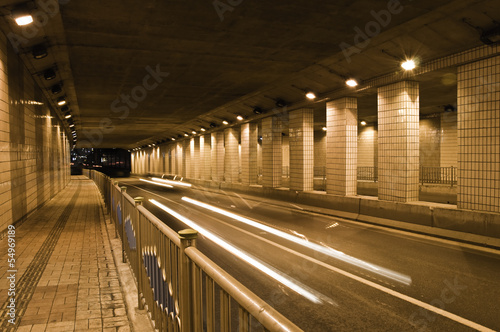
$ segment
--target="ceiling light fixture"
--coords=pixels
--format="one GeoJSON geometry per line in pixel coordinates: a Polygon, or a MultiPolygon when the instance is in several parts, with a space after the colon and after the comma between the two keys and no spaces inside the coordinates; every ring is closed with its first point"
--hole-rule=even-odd
{"type": "Polygon", "coordinates": [[[200,127],[200,131],[205,132],[206,130],[206,129],[202,127],[201,129],[200,127]]]}
{"type": "Polygon", "coordinates": [[[14,8],[11,12],[11,14],[13,18],[18,26],[24,26],[29,24],[33,22],[33,17],[30,12],[30,11],[25,4],[14,8]]]}
{"type": "Polygon", "coordinates": [[[322,127],[323,132],[324,131],[327,131],[327,127],[322,127]]]}
{"type": "Polygon", "coordinates": [[[356,80],[351,78],[351,79],[346,80],[345,84],[351,87],[354,87],[358,85],[358,82],[356,80]]]}
{"type": "Polygon", "coordinates": [[[192,131],[192,134],[195,135],[198,133],[196,131],[192,131]]]}
{"type": "Polygon", "coordinates": [[[72,117],[72,115],[68,113],[69,114],[65,115],[65,118],[68,119],[72,117]]]}
{"type": "Polygon", "coordinates": [[[402,63],[401,62],[401,67],[406,70],[411,70],[415,68],[416,66],[414,60],[409,59],[411,60],[407,60],[402,63]]]}
{"type": "Polygon", "coordinates": [[[224,120],[221,122],[225,125],[228,125],[230,123],[226,120],[224,120]]]}
{"type": "Polygon", "coordinates": [[[186,133],[184,133],[184,136],[186,137],[190,136],[186,133]]]}
{"type": "Polygon", "coordinates": [[[53,86],[52,85],[51,90],[52,94],[58,94],[62,92],[62,89],[61,84],[57,84],[53,86]]]}
{"type": "Polygon", "coordinates": [[[365,126],[367,124],[366,121],[362,121],[359,123],[363,126],[365,126]]]}
{"type": "Polygon", "coordinates": [[[64,97],[61,97],[57,99],[57,104],[58,106],[62,106],[66,104],[66,101],[64,97]]]}
{"type": "Polygon", "coordinates": [[[173,137],[170,139],[173,141],[177,140],[173,137]]]}
{"type": "Polygon", "coordinates": [[[311,91],[310,91],[306,93],[306,97],[311,100],[315,99],[316,97],[315,93],[311,91]]]}
{"type": "Polygon", "coordinates": [[[45,58],[48,54],[46,47],[42,44],[37,44],[39,45],[35,45],[32,49],[32,54],[35,59],[40,59],[45,58]]]}
{"type": "Polygon", "coordinates": [[[51,68],[44,71],[43,76],[45,80],[51,80],[55,78],[56,78],[56,72],[51,68]]]}
{"type": "Polygon", "coordinates": [[[275,106],[279,108],[285,107],[287,105],[285,101],[281,99],[276,99],[275,102],[275,106]]]}
{"type": "Polygon", "coordinates": [[[264,113],[264,111],[259,107],[254,107],[253,112],[255,114],[259,115],[264,113]]]}
{"type": "Polygon", "coordinates": [[[244,120],[244,117],[240,115],[239,115],[236,117],[238,121],[240,121],[244,120]]]}

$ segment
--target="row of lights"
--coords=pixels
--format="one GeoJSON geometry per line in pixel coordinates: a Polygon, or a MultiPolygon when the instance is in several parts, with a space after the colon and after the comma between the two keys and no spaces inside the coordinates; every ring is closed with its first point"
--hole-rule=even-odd
{"type": "MultiPolygon", "coordinates": [[[[22,4],[15,7],[11,10],[11,15],[18,26],[25,26],[34,22],[34,20],[30,10],[27,4],[22,4]]],[[[65,96],[61,96],[56,98],[56,104],[61,107],[61,111],[64,117],[68,122],[69,126],[72,131],[73,141],[76,142],[77,136],[74,123],[72,119],[71,111],[67,105],[67,102],[65,96]]],[[[42,59],[48,56],[47,48],[42,44],[37,44],[32,49],[32,55],[34,59],[42,59]]],[[[43,76],[46,81],[50,81],[56,78],[56,72],[52,67],[43,72],[43,76]]],[[[56,96],[62,93],[62,82],[53,85],[50,89],[51,93],[56,96]]]]}

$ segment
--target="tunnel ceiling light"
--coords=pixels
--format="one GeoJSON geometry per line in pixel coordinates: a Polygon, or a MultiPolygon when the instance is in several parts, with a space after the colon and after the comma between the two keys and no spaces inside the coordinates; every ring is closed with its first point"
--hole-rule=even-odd
{"type": "Polygon", "coordinates": [[[411,70],[415,68],[416,66],[415,61],[410,59],[405,61],[401,64],[401,67],[406,70],[411,70]]]}
{"type": "Polygon", "coordinates": [[[238,121],[240,121],[244,120],[244,117],[240,115],[239,115],[236,117],[238,121]]]}
{"type": "Polygon", "coordinates": [[[359,123],[363,126],[365,126],[367,124],[366,121],[362,121],[359,123]]]}
{"type": "Polygon", "coordinates": [[[280,99],[277,99],[275,102],[275,106],[279,108],[285,107],[287,104],[284,100],[280,99]]]}
{"type": "Polygon", "coordinates": [[[186,137],[190,136],[186,133],[184,133],[184,136],[186,137]]]}
{"type": "Polygon", "coordinates": [[[263,114],[263,110],[259,107],[255,107],[253,110],[253,113],[258,115],[263,114]]]}
{"type": "Polygon", "coordinates": [[[64,97],[61,97],[57,99],[57,105],[60,106],[66,105],[66,101],[64,97]]]}
{"type": "Polygon", "coordinates": [[[70,124],[69,127],[72,128],[76,125],[73,124],[70,124]]]}
{"type": "Polygon", "coordinates": [[[56,72],[52,69],[48,69],[44,71],[43,76],[45,80],[51,80],[56,78],[56,72]]]}
{"type": "Polygon", "coordinates": [[[195,135],[198,133],[196,131],[192,131],[192,134],[195,135]]]}
{"type": "Polygon", "coordinates": [[[228,121],[224,120],[221,122],[225,125],[228,125],[230,123],[228,121]]]}
{"type": "Polygon", "coordinates": [[[206,129],[202,127],[201,129],[200,127],[200,131],[205,132],[206,130],[206,129]]]}
{"type": "Polygon", "coordinates": [[[35,45],[32,49],[32,54],[35,59],[40,59],[45,58],[48,54],[46,47],[42,44],[37,44],[39,45],[35,45]]]}
{"type": "Polygon", "coordinates": [[[324,131],[327,131],[327,127],[322,127],[323,132],[324,131]]]}
{"type": "Polygon", "coordinates": [[[310,91],[306,93],[306,97],[311,100],[315,99],[316,98],[316,94],[314,92],[310,91]]]}
{"type": "Polygon", "coordinates": [[[173,137],[170,139],[173,141],[177,140],[173,137]]]}
{"type": "Polygon", "coordinates": [[[71,118],[73,116],[70,114],[66,114],[65,117],[67,119],[71,118]]]}
{"type": "Polygon", "coordinates": [[[58,94],[62,92],[62,88],[60,84],[57,84],[53,86],[52,85],[51,90],[52,94],[58,94]]]}
{"type": "Polygon", "coordinates": [[[24,26],[29,24],[33,22],[33,16],[32,16],[30,11],[25,4],[15,7],[11,12],[11,14],[13,18],[18,26],[24,26]]]}
{"type": "Polygon", "coordinates": [[[358,85],[358,82],[356,80],[351,78],[351,79],[346,80],[345,84],[351,87],[354,87],[358,85]]]}

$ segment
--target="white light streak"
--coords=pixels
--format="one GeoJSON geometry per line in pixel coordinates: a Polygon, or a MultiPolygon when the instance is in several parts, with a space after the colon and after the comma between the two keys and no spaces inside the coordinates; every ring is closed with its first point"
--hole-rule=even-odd
{"type": "Polygon", "coordinates": [[[188,183],[177,181],[163,179],[155,177],[153,177],[152,180],[161,182],[169,184],[176,186],[176,185],[181,186],[187,187],[191,187],[192,185],[188,183]]]}
{"type": "Polygon", "coordinates": [[[164,205],[153,199],[150,199],[149,201],[171,215],[184,223],[189,227],[196,230],[205,237],[214,242],[223,248],[261,271],[309,300],[314,303],[322,303],[321,299],[310,291],[306,289],[306,286],[300,285],[285,276],[280,272],[259,261],[253,257],[230,244],[214,234],[200,226],[193,221],[183,216],[164,205]]]}
{"type": "Polygon", "coordinates": [[[146,180],[141,178],[140,181],[142,181],[146,182],[160,186],[163,186],[169,188],[173,188],[173,186],[166,184],[164,184],[152,181],[146,180]]]}
{"type": "Polygon", "coordinates": [[[335,249],[314,243],[271,227],[230,212],[193,199],[187,197],[183,197],[182,200],[198,206],[226,216],[233,219],[275,235],[300,245],[324,254],[347,263],[372,272],[385,277],[406,285],[411,285],[411,277],[399,273],[364,261],[360,259],[347,255],[344,253],[335,249]]]}

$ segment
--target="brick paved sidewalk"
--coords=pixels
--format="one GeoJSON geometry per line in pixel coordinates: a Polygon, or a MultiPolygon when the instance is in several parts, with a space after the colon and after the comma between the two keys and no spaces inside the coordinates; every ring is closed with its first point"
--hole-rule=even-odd
{"type": "Polygon", "coordinates": [[[0,299],[0,331],[130,331],[131,327],[127,314],[116,267],[114,262],[100,201],[100,195],[93,182],[82,176],[74,177],[68,186],[15,229],[16,250],[15,255],[16,311],[15,326],[8,322],[8,294],[9,282],[7,278],[10,274],[8,264],[8,240],[6,236],[0,242],[0,299]]]}

